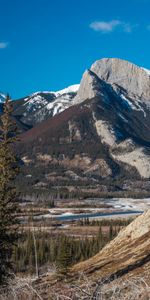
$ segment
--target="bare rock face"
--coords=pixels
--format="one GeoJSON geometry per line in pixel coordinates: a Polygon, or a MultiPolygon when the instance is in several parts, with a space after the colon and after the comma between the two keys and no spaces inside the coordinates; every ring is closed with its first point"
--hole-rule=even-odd
{"type": "Polygon", "coordinates": [[[133,97],[141,98],[146,101],[150,101],[150,77],[149,72],[144,69],[137,66],[127,61],[119,59],[103,59],[94,63],[91,68],[91,69],[96,75],[102,79],[113,85],[118,85],[122,87],[127,91],[129,96],[133,97]]]}
{"type": "Polygon", "coordinates": [[[94,89],[94,79],[92,75],[89,71],[85,71],[85,73],[84,73],[82,78],[80,87],[79,88],[77,95],[74,99],[74,104],[79,103],[87,99],[90,99],[96,96],[97,95],[97,91],[98,90],[94,89]]]}
{"type": "Polygon", "coordinates": [[[84,72],[79,89],[77,94],[75,98],[74,99],[74,104],[77,104],[82,102],[87,99],[91,99],[97,96],[97,95],[101,95],[101,88],[102,82],[100,82],[99,77],[90,70],[88,70],[84,72]]]}
{"type": "Polygon", "coordinates": [[[94,111],[93,112],[93,119],[96,131],[101,143],[108,146],[111,157],[120,164],[121,163],[132,166],[143,178],[149,178],[150,174],[150,163],[149,152],[145,151],[150,142],[149,135],[145,136],[148,132],[148,129],[150,125],[149,119],[150,109],[150,71],[135,65],[134,64],[124,60],[113,58],[106,58],[96,61],[91,67],[91,68],[84,73],[77,95],[74,99],[75,103],[82,103],[87,100],[92,99],[98,99],[96,104],[97,110],[102,109],[101,115],[94,111]],[[129,147],[128,140],[135,146],[129,147]],[[111,117],[114,110],[114,118],[111,122],[111,117]],[[141,139],[145,142],[139,143],[141,139]],[[133,131],[136,129],[136,133],[133,131]]]}
{"type": "MultiPolygon", "coordinates": [[[[130,97],[135,99],[140,100],[149,106],[150,104],[150,73],[148,70],[139,67],[127,61],[119,59],[113,58],[106,58],[97,61],[91,66],[90,70],[91,74],[96,75],[100,79],[110,84],[116,91],[120,87],[124,89],[128,95],[130,97]]],[[[76,98],[75,99],[81,102],[94,96],[96,96],[99,91],[98,85],[95,89],[93,78],[94,80],[94,77],[90,75],[89,71],[86,71],[83,76],[79,90],[76,98]]]]}
{"type": "Polygon", "coordinates": [[[124,239],[128,239],[135,240],[142,237],[144,235],[148,233],[150,233],[150,209],[149,209],[140,216],[133,221],[135,222],[133,222],[126,227],[126,228],[121,231],[115,241],[116,244],[118,240],[124,239]]]}

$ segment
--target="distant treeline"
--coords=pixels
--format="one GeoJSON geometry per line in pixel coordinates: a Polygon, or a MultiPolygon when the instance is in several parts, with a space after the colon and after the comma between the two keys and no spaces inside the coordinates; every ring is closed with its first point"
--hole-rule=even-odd
{"type": "Polygon", "coordinates": [[[111,219],[95,220],[96,219],[91,220],[88,218],[83,218],[85,219],[80,219],[77,224],[80,226],[100,226],[100,227],[104,226],[108,226],[108,227],[112,226],[115,227],[113,226],[125,227],[130,224],[133,220],[133,218],[121,219],[117,218],[119,219],[111,219]]]}
{"type": "MultiPolygon", "coordinates": [[[[69,266],[70,263],[71,265],[81,261],[85,260],[94,255],[101,249],[111,240],[118,234],[119,228],[109,225],[107,235],[102,232],[101,226],[99,227],[99,231],[96,237],[89,238],[89,237],[77,239],[76,237],[70,237],[63,234],[59,234],[52,231],[49,233],[42,230],[34,233],[36,239],[37,253],[37,257],[39,269],[41,269],[45,266],[49,266],[53,264],[59,267],[59,264],[65,263],[66,259],[69,266]],[[69,249],[69,253],[67,258],[66,256],[66,250],[64,249],[69,249]],[[64,252],[64,257],[62,256],[64,252]]],[[[13,258],[16,268],[16,272],[22,272],[35,273],[35,252],[33,234],[31,230],[26,231],[28,232],[22,232],[18,241],[17,247],[14,248],[13,258]]]]}
{"type": "MultiPolygon", "coordinates": [[[[27,201],[36,202],[38,205],[38,202],[43,204],[50,203],[52,199],[53,201],[58,200],[75,199],[84,200],[92,198],[98,199],[102,199],[123,198],[140,198],[144,198],[149,197],[150,193],[150,192],[146,191],[136,192],[138,191],[122,191],[102,192],[98,192],[94,191],[92,192],[88,190],[83,192],[82,189],[78,188],[74,191],[70,192],[67,188],[63,187],[59,189],[49,189],[51,190],[45,189],[34,189],[29,187],[28,190],[29,191],[21,190],[20,196],[20,200],[23,201],[27,201]]],[[[89,205],[92,206],[92,200],[89,205]]],[[[95,203],[93,200],[93,204],[95,207],[95,203]]],[[[86,206],[88,206],[87,203],[86,206]]]]}

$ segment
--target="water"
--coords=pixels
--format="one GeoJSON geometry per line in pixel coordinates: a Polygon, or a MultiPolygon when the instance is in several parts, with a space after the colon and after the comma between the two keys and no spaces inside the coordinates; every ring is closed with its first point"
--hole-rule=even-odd
{"type": "Polygon", "coordinates": [[[122,212],[118,211],[120,212],[104,213],[99,213],[91,214],[93,213],[85,214],[68,215],[56,216],[56,219],[62,221],[67,221],[81,219],[88,218],[105,217],[118,216],[125,215],[129,215],[129,216],[141,214],[144,212],[142,211],[124,211],[122,212]]]}

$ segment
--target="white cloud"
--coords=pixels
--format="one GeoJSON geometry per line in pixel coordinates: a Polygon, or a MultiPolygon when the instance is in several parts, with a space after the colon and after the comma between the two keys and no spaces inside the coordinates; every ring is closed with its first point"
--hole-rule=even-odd
{"type": "Polygon", "coordinates": [[[99,31],[103,33],[111,32],[119,26],[121,22],[117,20],[113,20],[109,22],[99,21],[92,22],[90,25],[90,29],[91,28],[96,31],[99,31]]]}
{"type": "Polygon", "coordinates": [[[5,49],[8,45],[10,43],[6,42],[0,42],[0,49],[5,49]]]}
{"type": "Polygon", "coordinates": [[[112,20],[107,22],[103,21],[97,21],[93,22],[88,26],[95,31],[98,31],[102,33],[109,33],[115,31],[115,30],[120,28],[123,31],[127,33],[131,33],[133,28],[138,25],[132,25],[129,23],[122,22],[118,20],[112,20]]]}

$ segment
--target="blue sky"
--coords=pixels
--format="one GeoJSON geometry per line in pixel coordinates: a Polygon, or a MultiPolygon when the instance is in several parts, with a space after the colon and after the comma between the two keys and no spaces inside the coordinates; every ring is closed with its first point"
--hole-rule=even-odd
{"type": "Polygon", "coordinates": [[[59,90],[69,85],[79,83],[84,70],[89,67],[96,60],[105,57],[117,57],[125,59],[150,69],[150,0],[54,0],[0,0],[0,92],[9,92],[12,98],[18,98],[39,90],[59,90]]]}

